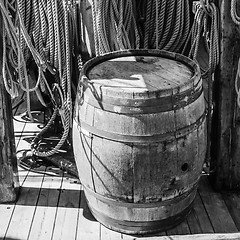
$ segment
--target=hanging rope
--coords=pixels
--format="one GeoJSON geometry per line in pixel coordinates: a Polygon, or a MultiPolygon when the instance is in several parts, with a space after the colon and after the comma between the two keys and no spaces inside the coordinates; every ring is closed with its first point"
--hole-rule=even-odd
{"type": "Polygon", "coordinates": [[[45,2],[47,8],[45,13],[50,21],[48,24],[49,35],[45,41],[48,51],[46,51],[49,55],[49,64],[58,70],[59,75],[54,75],[56,82],[54,85],[54,89],[60,97],[60,103],[56,104],[54,101],[54,111],[52,116],[49,122],[41,132],[34,138],[32,142],[31,147],[33,154],[42,157],[47,157],[52,155],[58,152],[66,140],[68,136],[71,125],[72,113],[71,81],[71,58],[73,43],[71,39],[74,35],[73,21],[75,21],[72,12],[73,4],[67,0],[63,1],[54,0],[45,2]],[[61,117],[61,121],[64,129],[61,138],[56,146],[52,149],[48,151],[41,151],[41,139],[44,134],[50,127],[53,124],[57,114],[61,117]]]}
{"type": "Polygon", "coordinates": [[[69,135],[69,131],[71,126],[72,110],[71,82],[72,54],[74,53],[76,32],[74,10],[75,1],[64,0],[53,0],[55,1],[41,0],[28,1],[20,0],[9,2],[5,0],[0,2],[0,8],[4,27],[2,31],[3,39],[3,70],[4,82],[6,89],[12,97],[16,96],[19,87],[27,94],[27,108],[30,119],[33,119],[30,108],[30,93],[35,91],[39,97],[40,102],[45,106],[49,107],[42,96],[42,93],[49,96],[53,110],[53,114],[50,120],[44,128],[33,140],[31,145],[32,153],[38,156],[44,157],[52,155],[58,152],[69,135]],[[56,146],[48,151],[40,151],[40,147],[42,136],[53,123],[57,116],[60,116],[64,133],[56,146]],[[35,78],[28,73],[29,67],[34,69],[37,81],[34,81],[35,78]],[[52,93],[53,88],[57,94],[52,93]],[[61,97],[56,99],[56,95],[61,97]]]}
{"type": "MultiPolygon", "coordinates": [[[[191,48],[189,52],[188,56],[197,62],[197,54],[199,50],[200,40],[202,36],[207,44],[207,48],[209,55],[209,61],[207,70],[203,71],[202,76],[207,78],[208,74],[213,74],[219,62],[219,11],[214,3],[209,3],[207,10],[204,3],[201,0],[196,6],[196,11],[195,15],[194,20],[190,34],[191,40],[191,48]]],[[[186,41],[184,49],[182,53],[186,50],[186,45],[189,43],[186,41]]]]}
{"type": "Polygon", "coordinates": [[[14,97],[18,96],[18,83],[16,79],[16,77],[14,77],[15,71],[17,67],[17,61],[18,55],[21,60],[22,60],[21,49],[19,43],[17,34],[16,19],[16,14],[17,10],[16,8],[16,4],[12,4],[12,5],[7,1],[6,0],[0,2],[0,8],[3,24],[3,29],[1,29],[2,33],[3,46],[2,67],[3,78],[5,87],[7,91],[10,95],[14,97]]]}
{"type": "Polygon", "coordinates": [[[133,13],[134,11],[134,1],[130,0],[110,0],[102,1],[94,0],[92,9],[93,23],[94,38],[95,44],[95,49],[96,55],[98,55],[117,50],[133,48],[139,48],[140,44],[139,34],[138,33],[136,20],[133,13]]]}
{"type": "Polygon", "coordinates": [[[207,119],[207,149],[206,164],[209,165],[211,156],[211,133],[212,125],[213,101],[212,90],[213,92],[213,75],[215,71],[220,59],[219,42],[219,12],[217,8],[213,2],[206,1],[200,0],[200,2],[196,4],[195,9],[195,14],[193,24],[190,33],[182,51],[182,53],[187,55],[186,48],[190,40],[190,45],[191,47],[188,56],[197,62],[197,55],[199,51],[200,40],[203,38],[207,48],[208,56],[208,68],[205,70],[202,69],[202,78],[207,79],[208,85],[207,114],[208,118],[207,119]]]}
{"type": "MultiPolygon", "coordinates": [[[[240,28],[240,17],[237,12],[237,0],[231,0],[231,15],[233,22],[239,26],[239,30],[240,28]]],[[[240,59],[239,57],[238,66],[238,67],[235,80],[235,88],[237,95],[237,103],[240,108],[240,83],[239,85],[240,79],[240,59]]]]}
{"type": "Polygon", "coordinates": [[[239,16],[237,11],[238,1],[236,0],[231,0],[231,14],[232,20],[233,20],[235,24],[240,25],[240,16],[239,16]]]}
{"type": "Polygon", "coordinates": [[[178,52],[187,38],[189,31],[190,24],[190,20],[189,1],[187,0],[180,1],[170,0],[167,1],[165,0],[160,1],[156,0],[148,0],[146,3],[146,19],[143,25],[143,35],[144,41],[143,48],[154,48],[172,51],[178,52]]]}
{"type": "Polygon", "coordinates": [[[145,0],[133,1],[129,0],[125,1],[121,0],[108,0],[104,1],[94,0],[92,5],[93,27],[94,32],[95,52],[98,55],[117,50],[125,49],[152,48],[174,51],[179,51],[188,36],[190,25],[190,20],[189,1],[187,0],[180,1],[174,0],[145,0]]]}

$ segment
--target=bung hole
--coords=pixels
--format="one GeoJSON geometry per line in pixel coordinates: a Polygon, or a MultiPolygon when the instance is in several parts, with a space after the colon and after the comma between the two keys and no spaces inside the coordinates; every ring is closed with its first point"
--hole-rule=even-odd
{"type": "Polygon", "coordinates": [[[183,172],[187,171],[189,168],[189,167],[188,163],[184,163],[181,168],[183,172]]]}

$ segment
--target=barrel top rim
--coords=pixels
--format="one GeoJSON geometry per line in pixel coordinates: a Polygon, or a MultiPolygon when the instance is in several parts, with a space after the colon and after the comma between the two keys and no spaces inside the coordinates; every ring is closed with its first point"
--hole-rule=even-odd
{"type": "Polygon", "coordinates": [[[163,95],[171,95],[175,92],[181,92],[191,88],[195,89],[195,86],[198,86],[201,80],[201,76],[200,69],[197,63],[191,59],[181,54],[167,51],[163,50],[149,49],[140,49],[138,50],[135,49],[131,50],[126,50],[116,51],[104,54],[93,58],[86,62],[83,67],[81,71],[80,78],[80,82],[85,81],[97,87],[101,87],[107,91],[102,91],[106,94],[111,93],[109,92],[116,93],[121,96],[121,92],[124,94],[132,94],[132,93],[136,95],[140,94],[142,95],[152,93],[163,95]],[[91,70],[96,66],[108,61],[111,60],[123,57],[131,57],[135,57],[139,56],[154,57],[165,58],[171,60],[182,63],[192,72],[192,76],[188,80],[188,81],[183,83],[176,86],[166,87],[162,89],[152,89],[154,90],[142,89],[133,91],[134,88],[119,88],[117,89],[110,86],[105,86],[89,79],[88,75],[91,70]]]}

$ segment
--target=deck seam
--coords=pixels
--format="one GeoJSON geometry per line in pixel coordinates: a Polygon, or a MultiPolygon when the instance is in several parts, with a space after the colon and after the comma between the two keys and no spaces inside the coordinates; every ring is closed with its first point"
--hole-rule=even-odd
{"type": "Polygon", "coordinates": [[[32,219],[29,230],[27,238],[27,240],[29,240],[30,235],[34,220],[35,215],[37,210],[38,203],[40,196],[43,183],[44,178],[46,173],[46,168],[48,167],[45,167],[45,169],[41,184],[40,189],[38,193],[37,201],[36,202],[36,206],[34,207],[34,211],[32,219]]]}
{"type": "Polygon", "coordinates": [[[52,240],[54,236],[54,231],[56,224],[56,220],[59,207],[60,195],[61,197],[62,189],[64,174],[64,172],[62,172],[61,179],[61,183],[59,189],[59,193],[57,203],[56,209],[55,213],[53,226],[52,230],[51,239],[52,240]]]}
{"type": "Polygon", "coordinates": [[[201,202],[203,206],[205,211],[210,223],[212,228],[215,234],[216,232],[213,225],[213,224],[210,217],[205,205],[203,199],[199,190],[197,190],[198,193],[201,200],[201,202]]]}

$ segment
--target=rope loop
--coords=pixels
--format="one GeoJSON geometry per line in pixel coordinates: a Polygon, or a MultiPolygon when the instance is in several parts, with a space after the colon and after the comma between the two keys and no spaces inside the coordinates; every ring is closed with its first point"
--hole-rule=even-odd
{"type": "Polygon", "coordinates": [[[240,106],[240,85],[239,87],[240,79],[240,58],[238,62],[238,67],[236,76],[235,81],[235,90],[237,94],[237,104],[239,108],[240,106]]]}
{"type": "Polygon", "coordinates": [[[206,2],[206,8],[209,13],[210,11],[210,5],[209,0],[205,0],[206,2]]]}
{"type": "MultiPolygon", "coordinates": [[[[235,24],[240,25],[240,16],[238,15],[237,8],[238,4],[237,6],[238,3],[237,0],[231,0],[231,14],[232,20],[233,20],[235,24]]],[[[239,5],[240,7],[240,4],[239,5]]]]}
{"type": "Polygon", "coordinates": [[[19,0],[12,0],[10,1],[0,1],[0,11],[3,21],[3,29],[1,29],[3,38],[3,64],[2,69],[5,87],[9,94],[14,98],[18,93],[18,88],[20,88],[26,93],[27,103],[27,112],[30,119],[34,121],[31,113],[30,98],[30,93],[35,92],[41,104],[45,107],[50,107],[45,103],[42,92],[49,96],[53,110],[52,117],[41,132],[36,136],[32,142],[31,147],[33,154],[39,156],[50,156],[57,152],[61,147],[68,136],[71,125],[72,111],[71,81],[72,75],[71,71],[72,67],[72,55],[78,47],[76,43],[77,30],[74,24],[76,20],[76,0],[55,0],[51,1],[45,0],[35,0],[31,1],[19,0]],[[42,152],[38,146],[41,145],[42,136],[53,123],[58,114],[61,118],[63,127],[63,133],[61,138],[57,144],[50,151],[42,152]]]}
{"type": "MultiPolygon", "coordinates": [[[[240,17],[237,12],[237,2],[238,4],[237,0],[231,0],[231,17],[233,21],[236,25],[240,26],[240,17]]],[[[235,80],[235,90],[237,94],[237,104],[240,109],[240,83],[239,85],[240,81],[240,57],[238,61],[238,66],[236,75],[235,80]]]]}
{"type": "Polygon", "coordinates": [[[197,56],[201,37],[203,37],[206,44],[208,50],[209,58],[208,69],[203,71],[202,75],[205,79],[210,74],[214,73],[216,68],[219,63],[220,58],[219,41],[219,11],[216,6],[213,2],[209,3],[209,12],[206,12],[202,4],[203,2],[202,0],[196,7],[196,11],[194,20],[191,32],[191,48],[189,52],[188,56],[196,61],[197,61],[197,56]]]}
{"type": "Polygon", "coordinates": [[[206,14],[210,16],[211,15],[210,6],[209,0],[205,0],[205,2],[202,0],[200,0],[201,7],[202,7],[206,14]]]}

